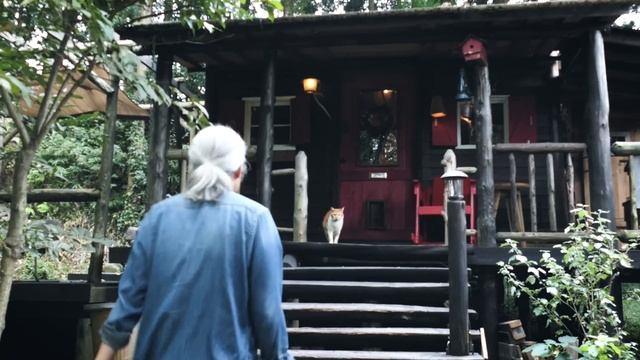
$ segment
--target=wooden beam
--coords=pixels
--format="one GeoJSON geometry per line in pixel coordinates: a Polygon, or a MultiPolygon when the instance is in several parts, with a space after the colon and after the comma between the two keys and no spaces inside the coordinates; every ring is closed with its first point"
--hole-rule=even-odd
{"type": "MultiPolygon", "coordinates": [[[[587,129],[587,149],[589,164],[589,172],[591,207],[594,211],[600,209],[609,212],[608,217],[615,220],[615,213],[613,180],[610,156],[609,105],[604,45],[602,35],[597,29],[588,34],[588,84],[585,116],[587,129]]],[[[610,227],[615,230],[615,222],[611,221],[610,227]]]]}
{"type": "MultiPolygon", "coordinates": [[[[48,202],[90,202],[97,201],[100,197],[100,191],[96,189],[33,189],[27,193],[27,203],[48,202]]],[[[11,202],[11,193],[4,192],[0,192],[0,202],[11,202]]]]}
{"type": "Polygon", "coordinates": [[[260,106],[259,137],[257,151],[257,187],[258,201],[267,208],[271,208],[271,197],[272,193],[271,182],[272,161],[273,153],[273,126],[275,95],[275,65],[277,52],[274,48],[265,50],[264,76],[260,106]]]}
{"type": "Polygon", "coordinates": [[[586,150],[586,143],[548,143],[542,142],[540,143],[511,143],[495,144],[493,147],[496,152],[507,152],[535,154],[538,153],[552,153],[563,152],[561,153],[570,152],[581,152],[586,150]]]}
{"type": "Polygon", "coordinates": [[[307,165],[307,155],[301,151],[295,156],[294,194],[294,207],[293,226],[294,230],[293,237],[293,241],[306,242],[307,240],[308,204],[308,181],[309,179],[307,165]]]}
{"type": "MultiPolygon", "coordinates": [[[[108,208],[111,197],[111,186],[117,115],[118,93],[120,79],[114,76],[111,84],[114,91],[106,95],[106,114],[102,139],[102,147],[101,166],[99,174],[99,178],[100,198],[96,205],[93,234],[94,238],[102,238],[106,236],[109,217],[109,213],[108,208]]],[[[104,245],[99,243],[93,243],[94,251],[91,255],[90,263],[88,271],[88,276],[89,282],[93,285],[97,285],[101,283],[102,279],[102,268],[104,257],[104,245]]]]}
{"type": "Polygon", "coordinates": [[[636,156],[640,155],[640,142],[614,142],[611,146],[611,152],[615,155],[619,156],[630,155],[636,155],[636,156]]]}
{"type": "MultiPolygon", "coordinates": [[[[167,188],[168,168],[167,158],[170,109],[170,105],[154,103],[149,129],[150,138],[149,145],[149,157],[147,173],[147,191],[146,208],[148,209],[154,204],[162,200],[165,196],[167,188]]],[[[163,53],[158,56],[156,68],[156,80],[159,86],[169,95],[172,75],[173,59],[171,55],[163,53]]]]}

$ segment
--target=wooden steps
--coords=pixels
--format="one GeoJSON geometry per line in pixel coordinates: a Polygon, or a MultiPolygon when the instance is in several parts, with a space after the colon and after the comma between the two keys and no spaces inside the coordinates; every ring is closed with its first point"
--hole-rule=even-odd
{"type": "Polygon", "coordinates": [[[442,352],[394,352],[372,351],[347,351],[325,350],[291,350],[290,353],[298,360],[481,360],[484,358],[477,354],[466,356],[449,356],[442,352]]]}
{"type": "MultiPolygon", "coordinates": [[[[284,244],[285,253],[296,255],[298,260],[303,266],[284,269],[283,294],[283,308],[287,321],[291,354],[298,360],[370,360],[462,359],[477,360],[483,358],[477,354],[464,357],[450,357],[445,354],[449,337],[449,310],[446,306],[449,294],[449,271],[441,261],[446,261],[447,249],[427,248],[411,246],[379,246],[348,244],[331,245],[315,243],[295,244],[284,244]]],[[[476,352],[479,348],[480,332],[475,324],[478,317],[476,311],[469,310],[471,323],[470,339],[476,352]]]]}

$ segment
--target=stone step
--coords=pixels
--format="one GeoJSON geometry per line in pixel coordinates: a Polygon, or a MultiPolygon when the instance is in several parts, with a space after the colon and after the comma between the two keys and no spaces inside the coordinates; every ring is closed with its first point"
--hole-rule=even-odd
{"type": "Polygon", "coordinates": [[[401,351],[397,352],[377,351],[363,351],[317,350],[290,350],[291,355],[298,360],[483,360],[482,356],[478,354],[471,354],[467,356],[450,356],[443,352],[407,352],[401,351]]]}

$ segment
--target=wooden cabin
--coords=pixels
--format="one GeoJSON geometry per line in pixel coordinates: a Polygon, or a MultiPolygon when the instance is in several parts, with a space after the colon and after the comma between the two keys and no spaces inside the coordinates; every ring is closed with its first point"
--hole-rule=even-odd
{"type": "MultiPolygon", "coordinates": [[[[616,228],[637,228],[637,204],[633,170],[640,171],[627,150],[613,147],[622,157],[612,156],[611,141],[639,140],[640,120],[637,67],[640,62],[640,37],[632,30],[611,29],[612,22],[634,2],[627,0],[578,0],[504,5],[439,8],[232,21],[220,33],[195,33],[175,23],[141,25],[119,30],[120,35],[142,44],[141,55],[157,55],[156,74],[159,84],[167,89],[172,85],[171,70],[174,62],[206,74],[206,105],[212,121],[231,125],[257,153],[242,191],[270,208],[279,227],[291,227],[293,215],[293,180],[287,177],[271,177],[273,169],[290,168],[298,151],[308,154],[309,200],[308,243],[283,242],[288,265],[284,273],[284,307],[291,345],[297,359],[498,359],[498,321],[503,321],[501,285],[494,265],[509,256],[495,245],[506,238],[540,242],[561,240],[571,207],[583,202],[611,212],[616,228]],[[467,225],[475,229],[467,239],[473,245],[465,249],[463,240],[444,247],[442,160],[447,150],[454,150],[458,167],[471,175],[463,187],[467,225]],[[345,224],[339,245],[327,245],[321,230],[322,216],[329,207],[345,207],[345,224]]],[[[153,113],[148,132],[153,149],[147,195],[150,204],[162,200],[167,193],[167,127],[180,127],[167,106],[159,105],[153,113]]],[[[86,316],[81,304],[115,301],[117,282],[96,272],[92,283],[69,284],[78,289],[73,316],[86,316]]],[[[13,284],[12,309],[41,307],[33,284],[13,284]]],[[[24,334],[32,329],[30,311],[14,311],[7,333],[24,334]]],[[[125,263],[128,249],[111,249],[109,261],[125,263]]],[[[527,319],[528,308],[525,299],[519,304],[527,333],[536,328],[527,319]]],[[[633,252],[634,266],[626,280],[637,279],[639,253],[633,252]]],[[[5,341],[4,354],[15,354],[12,342],[5,341]]],[[[31,349],[36,359],[44,349],[31,349]]],[[[536,249],[525,249],[534,257],[536,249]]]]}
{"type": "MultiPolygon", "coordinates": [[[[611,35],[610,26],[618,15],[628,10],[629,1],[584,1],[465,7],[446,7],[385,12],[354,13],[230,22],[222,33],[195,34],[177,24],[149,24],[121,30],[122,36],[143,44],[143,53],[159,55],[158,68],[177,62],[191,70],[206,72],[206,102],[212,121],[232,125],[253,148],[258,146],[261,128],[267,115],[273,136],[267,147],[257,149],[259,159],[242,192],[269,204],[279,226],[291,226],[293,194],[291,178],[264,179],[265,170],[291,166],[296,151],[304,150],[309,158],[309,236],[312,241],[325,241],[321,228],[322,217],[329,207],[345,207],[345,224],[341,238],[342,242],[411,243],[441,244],[443,240],[441,216],[416,216],[417,204],[441,206],[441,163],[445,150],[454,149],[459,167],[478,168],[478,131],[474,117],[473,67],[463,59],[463,43],[471,36],[486,48],[490,86],[491,144],[496,146],[492,167],[495,189],[488,193],[465,197],[476,205],[469,217],[477,217],[488,196],[500,206],[491,212],[499,232],[561,231],[569,218],[569,208],[577,203],[593,203],[614,212],[617,226],[626,227],[622,204],[629,199],[629,187],[624,164],[613,160],[613,171],[603,165],[608,180],[615,179],[620,186],[606,188],[605,200],[594,202],[590,194],[589,169],[589,130],[588,87],[589,34],[601,30],[606,42],[611,35]],[[509,154],[513,151],[515,163],[516,205],[511,204],[511,180],[509,154]],[[303,79],[317,80],[317,88],[304,92],[303,79]],[[530,152],[524,144],[556,143],[530,152]],[[566,166],[569,160],[574,171],[571,180],[566,166]],[[268,110],[260,114],[261,99],[268,110]],[[471,116],[463,116],[471,104],[471,116]]],[[[623,66],[629,63],[623,52],[616,52],[615,59],[606,58],[621,69],[613,72],[612,129],[602,137],[630,140],[640,123],[625,106],[630,105],[623,66]]],[[[480,173],[471,174],[473,188],[478,190],[480,173]]]]}

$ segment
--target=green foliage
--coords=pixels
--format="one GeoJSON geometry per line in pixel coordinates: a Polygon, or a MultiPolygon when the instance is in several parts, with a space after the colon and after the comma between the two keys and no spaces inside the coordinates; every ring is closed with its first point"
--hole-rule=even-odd
{"type": "Polygon", "coordinates": [[[628,340],[635,342],[640,342],[640,284],[635,283],[633,284],[623,284],[623,299],[624,321],[624,329],[628,334],[628,340]]]}
{"type": "Polygon", "coordinates": [[[564,230],[571,235],[571,240],[556,246],[562,256],[561,264],[552,257],[550,252],[541,250],[541,261],[529,260],[518,248],[516,242],[509,240],[505,243],[512,255],[507,263],[499,262],[499,273],[503,275],[507,282],[510,294],[517,297],[523,294],[530,299],[534,315],[545,317],[548,325],[556,329],[556,335],[571,335],[582,341],[576,349],[570,346],[570,341],[566,337],[557,342],[550,340],[530,348],[529,351],[554,355],[556,359],[564,359],[569,349],[577,350],[583,359],[635,359],[635,344],[622,342],[625,333],[620,327],[620,323],[611,292],[611,283],[621,267],[630,267],[630,260],[627,252],[636,245],[634,243],[624,250],[617,249],[615,233],[609,230],[609,220],[604,217],[602,212],[589,212],[585,206],[574,210],[575,221],[564,230]],[[525,267],[528,275],[523,281],[515,275],[515,266],[525,267]]]}

